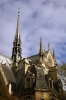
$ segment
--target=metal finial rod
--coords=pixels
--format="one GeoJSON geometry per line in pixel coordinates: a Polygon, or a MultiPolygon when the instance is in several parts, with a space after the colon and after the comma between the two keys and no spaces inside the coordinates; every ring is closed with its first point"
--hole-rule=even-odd
{"type": "Polygon", "coordinates": [[[18,8],[18,15],[20,12],[20,8],[18,8]]]}

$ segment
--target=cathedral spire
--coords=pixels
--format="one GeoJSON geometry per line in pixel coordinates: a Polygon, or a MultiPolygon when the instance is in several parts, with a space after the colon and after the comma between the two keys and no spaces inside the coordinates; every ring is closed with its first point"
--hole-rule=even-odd
{"type": "Polygon", "coordinates": [[[56,64],[57,64],[55,52],[54,48],[53,51],[53,56],[55,63],[56,64]]]}
{"type": "Polygon", "coordinates": [[[39,62],[43,62],[44,56],[44,51],[42,43],[42,36],[40,39],[40,45],[39,54],[39,58],[40,56],[39,62]]]}
{"type": "Polygon", "coordinates": [[[18,14],[17,25],[16,32],[13,44],[12,57],[13,61],[15,62],[19,62],[22,58],[21,53],[22,49],[21,48],[21,44],[20,31],[20,13],[18,8],[18,14]]]}
{"type": "Polygon", "coordinates": [[[18,8],[18,14],[17,25],[15,37],[14,42],[16,39],[19,40],[21,43],[20,34],[20,12],[18,8]]]}
{"type": "Polygon", "coordinates": [[[42,36],[40,39],[40,51],[38,52],[43,53],[44,51],[42,43],[42,36]]]}
{"type": "Polygon", "coordinates": [[[53,58],[56,58],[54,48],[53,50],[53,58]]]}

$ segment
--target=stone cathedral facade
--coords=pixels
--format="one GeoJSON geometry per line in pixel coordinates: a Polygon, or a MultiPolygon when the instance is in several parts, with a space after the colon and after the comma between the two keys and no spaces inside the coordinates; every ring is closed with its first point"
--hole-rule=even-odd
{"type": "Polygon", "coordinates": [[[8,88],[10,94],[13,95],[17,96],[18,98],[18,100],[64,100],[63,97],[63,90],[62,83],[59,77],[58,72],[58,66],[55,55],[54,48],[52,53],[50,49],[50,44],[48,44],[48,48],[47,52],[43,47],[42,40],[42,38],[40,38],[40,42],[39,49],[36,55],[33,55],[27,58],[22,58],[22,50],[21,46],[20,29],[20,16],[18,11],[18,14],[17,25],[15,37],[14,39],[12,51],[12,55],[10,61],[11,59],[12,63],[11,67],[9,67],[10,65],[7,66],[7,65],[0,64],[0,80],[4,81],[5,84],[8,88]]]}

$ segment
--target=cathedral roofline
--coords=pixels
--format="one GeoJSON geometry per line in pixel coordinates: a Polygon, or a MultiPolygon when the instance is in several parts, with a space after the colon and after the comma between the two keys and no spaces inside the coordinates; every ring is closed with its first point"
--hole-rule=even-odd
{"type": "Polygon", "coordinates": [[[0,53],[0,55],[9,59],[12,61],[12,60],[9,56],[3,55],[5,54],[0,53]]]}

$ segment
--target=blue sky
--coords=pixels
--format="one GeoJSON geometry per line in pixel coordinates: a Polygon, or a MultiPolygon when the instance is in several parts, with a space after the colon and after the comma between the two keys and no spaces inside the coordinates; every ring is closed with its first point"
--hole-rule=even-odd
{"type": "Polygon", "coordinates": [[[20,32],[22,43],[22,55],[23,57],[27,57],[38,53],[39,51],[39,47],[40,37],[42,37],[44,49],[47,50],[48,48],[48,42],[50,42],[50,46],[51,50],[55,49],[56,57],[59,64],[62,61],[66,61],[66,0],[60,0],[60,3],[59,0],[0,0],[0,53],[2,53],[6,55],[11,57],[12,53],[13,41],[15,36],[16,30],[17,19],[18,11],[19,6],[20,8],[20,32]]]}

